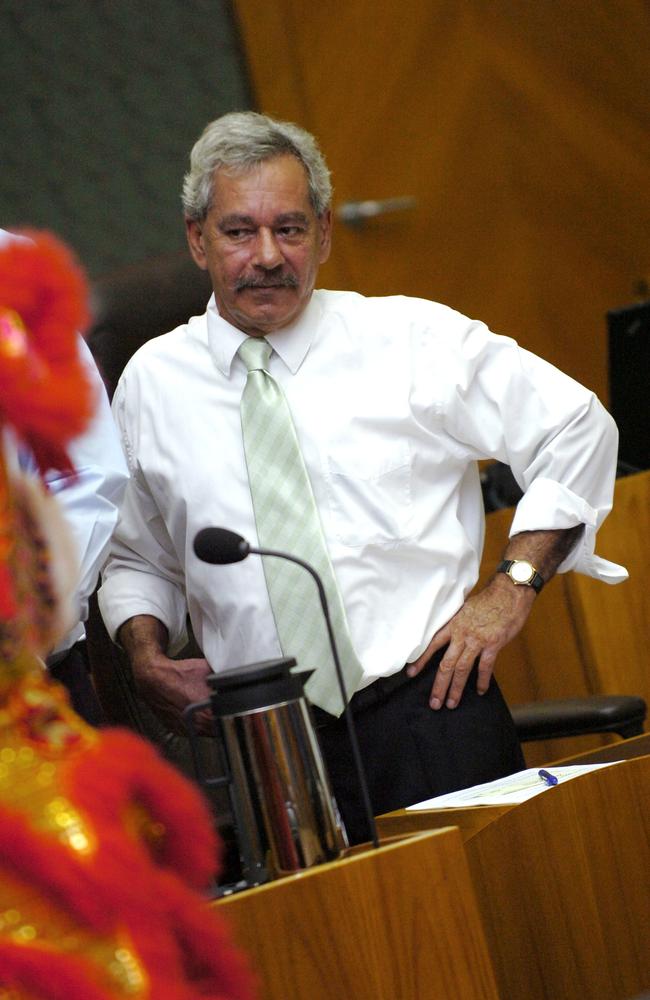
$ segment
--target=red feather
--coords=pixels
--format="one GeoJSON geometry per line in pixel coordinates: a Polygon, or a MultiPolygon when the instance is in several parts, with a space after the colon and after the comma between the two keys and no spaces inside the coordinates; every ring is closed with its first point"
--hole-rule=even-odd
{"type": "Polygon", "coordinates": [[[0,247],[0,315],[4,320],[0,325],[0,421],[10,424],[30,448],[42,472],[50,468],[68,470],[71,466],[65,450],[66,444],[84,429],[91,415],[93,406],[92,389],[78,353],[77,335],[88,324],[87,285],[83,272],[68,249],[51,234],[26,230],[20,234],[28,239],[12,240],[0,247]]]}

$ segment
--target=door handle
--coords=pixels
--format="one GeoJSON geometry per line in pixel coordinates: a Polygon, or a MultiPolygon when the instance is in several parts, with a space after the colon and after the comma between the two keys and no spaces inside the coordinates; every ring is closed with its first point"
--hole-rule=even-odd
{"type": "Polygon", "coordinates": [[[369,200],[345,202],[336,209],[336,217],[345,224],[351,226],[359,226],[369,219],[382,215],[415,208],[418,200],[412,196],[399,196],[381,200],[369,200]]]}

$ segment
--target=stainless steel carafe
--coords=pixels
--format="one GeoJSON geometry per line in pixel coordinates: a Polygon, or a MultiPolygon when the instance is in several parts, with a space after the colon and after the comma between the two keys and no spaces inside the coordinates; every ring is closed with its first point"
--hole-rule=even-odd
{"type": "Polygon", "coordinates": [[[303,690],[311,671],[291,672],[296,660],[285,658],[250,665],[216,674],[208,680],[213,691],[209,702],[190,707],[189,714],[210,705],[221,737],[229,773],[221,782],[228,783],[244,880],[250,886],[338,858],[347,845],[347,839],[331,789],[303,690]]]}

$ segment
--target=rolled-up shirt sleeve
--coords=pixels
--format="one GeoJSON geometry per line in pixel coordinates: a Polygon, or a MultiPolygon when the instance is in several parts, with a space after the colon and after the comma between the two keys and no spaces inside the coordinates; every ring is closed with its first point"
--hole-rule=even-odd
{"type": "Polygon", "coordinates": [[[540,478],[532,483],[517,507],[510,530],[510,537],[524,531],[561,529],[583,524],[585,528],[583,535],[570,554],[558,568],[558,572],[577,571],[611,584],[622,582],[629,577],[624,567],[595,555],[596,532],[609,511],[611,503],[594,508],[583,498],[561,484],[548,479],[540,478]]]}
{"type": "Polygon", "coordinates": [[[128,432],[123,387],[119,385],[113,403],[113,411],[120,433],[131,476],[127,486],[98,596],[100,610],[110,636],[114,641],[121,625],[130,618],[139,615],[150,615],[161,621],[169,632],[169,653],[176,653],[187,641],[186,618],[185,578],[166,527],[137,462],[128,432]]]}
{"type": "Polygon", "coordinates": [[[472,458],[495,458],[509,465],[524,495],[517,506],[509,535],[528,531],[565,529],[584,524],[584,533],[558,571],[575,570],[613,584],[627,579],[626,569],[594,555],[596,533],[612,507],[617,458],[618,432],[614,421],[593,392],[508,338],[491,334],[483,324],[472,323],[464,330],[462,360],[453,368],[454,378],[443,405],[445,427],[457,441],[472,448],[472,458]]]}
{"type": "Polygon", "coordinates": [[[618,448],[618,432],[614,421],[594,394],[559,372],[555,378],[556,369],[521,351],[524,367],[543,368],[545,377],[555,380],[555,400],[561,407],[563,397],[569,404],[564,419],[559,419],[555,433],[546,436],[532,462],[523,470],[512,469],[516,477],[519,473],[525,492],[517,507],[510,530],[510,537],[524,531],[563,529],[581,524],[585,526],[581,538],[559,568],[558,572],[574,570],[612,584],[621,582],[629,576],[623,567],[595,555],[596,534],[612,507],[618,448]]]}

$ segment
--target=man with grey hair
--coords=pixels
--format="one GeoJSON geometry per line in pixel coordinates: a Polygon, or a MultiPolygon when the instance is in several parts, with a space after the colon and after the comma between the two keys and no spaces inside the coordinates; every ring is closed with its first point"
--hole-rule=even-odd
{"type": "Polygon", "coordinates": [[[263,547],[285,549],[316,564],[324,576],[376,813],[515,771],[524,764],[510,716],[492,674],[497,652],[520,630],[542,585],[558,570],[574,569],[615,583],[626,571],[594,556],[595,533],[611,506],[617,443],[616,427],[593,394],[508,339],[440,304],[406,297],[366,298],[355,293],[314,290],[318,269],[331,252],[330,175],[313,137],[298,127],[249,112],[226,115],[209,125],[193,149],[183,194],[189,248],[196,264],[210,274],[214,293],[203,315],[142,347],[125,369],[113,403],[132,474],[99,600],[109,631],[127,649],[140,692],[176,728],[186,704],[208,697],[208,673],[286,654],[315,671],[307,687],[337,799],[352,842],[366,833],[323,626],[310,585],[257,559],[217,569],[203,564],[192,551],[195,535],[205,525],[224,525],[263,547]],[[523,491],[502,563],[486,587],[475,594],[485,524],[476,461],[487,456],[509,463],[523,491]],[[171,660],[184,641],[187,611],[205,659],[171,660]]]}
{"type": "Polygon", "coordinates": [[[307,175],[308,194],[311,205],[318,218],[330,208],[332,193],[330,173],[313,136],[292,123],[272,121],[265,116],[250,112],[228,114],[208,125],[192,149],[190,157],[190,170],[184,178],[182,200],[186,219],[202,222],[206,218],[212,197],[214,173],[219,167],[234,171],[247,170],[259,163],[284,154],[292,155],[300,160],[307,175]]]}

